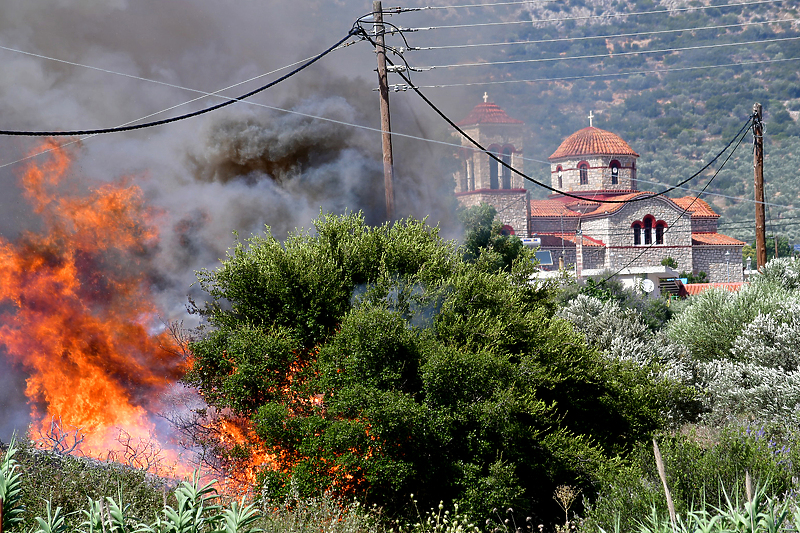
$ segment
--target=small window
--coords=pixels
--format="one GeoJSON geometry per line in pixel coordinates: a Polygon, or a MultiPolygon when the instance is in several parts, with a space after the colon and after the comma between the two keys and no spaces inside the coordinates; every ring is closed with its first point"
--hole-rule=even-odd
{"type": "Polygon", "coordinates": [[[652,238],[653,220],[650,216],[644,218],[644,245],[652,245],[652,238]]]}
{"type": "Polygon", "coordinates": [[[556,171],[558,182],[558,189],[561,190],[563,189],[563,180],[562,182],[563,174],[563,169],[561,165],[558,165],[556,171]]]}
{"type": "Polygon", "coordinates": [[[656,244],[661,245],[659,244],[664,244],[664,234],[666,227],[666,223],[659,221],[655,227],[655,234],[656,244]]]}
{"type": "Polygon", "coordinates": [[[589,166],[587,162],[583,162],[578,165],[579,173],[580,185],[584,185],[588,184],[588,172],[589,166]]]}
{"type": "Polygon", "coordinates": [[[616,160],[610,161],[611,184],[618,185],[619,179],[620,163],[616,160]]]}
{"type": "Polygon", "coordinates": [[[500,230],[500,235],[508,236],[512,236],[516,234],[513,228],[509,225],[503,225],[500,230]]]}
{"type": "MultiPolygon", "coordinates": [[[[499,162],[490,156],[486,156],[489,157],[490,189],[499,189],[499,173],[498,171],[501,166],[499,162]]],[[[489,150],[493,155],[497,156],[497,146],[490,146],[489,150]]]]}
{"type": "Polygon", "coordinates": [[[512,153],[513,149],[510,147],[504,147],[502,153],[502,160],[505,165],[501,165],[502,189],[511,189],[511,173],[510,168],[512,160],[512,153]]]}
{"type": "Polygon", "coordinates": [[[632,226],[633,232],[633,245],[641,245],[641,233],[642,227],[640,222],[634,222],[632,226]]]}

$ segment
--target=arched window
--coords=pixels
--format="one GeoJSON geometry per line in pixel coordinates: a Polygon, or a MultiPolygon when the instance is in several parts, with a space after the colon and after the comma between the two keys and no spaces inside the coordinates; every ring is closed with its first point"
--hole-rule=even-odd
{"type": "Polygon", "coordinates": [[[475,189],[475,183],[473,169],[473,163],[471,158],[466,160],[467,187],[467,190],[471,191],[475,189]]]}
{"type": "MultiPolygon", "coordinates": [[[[499,189],[498,169],[499,163],[495,159],[488,155],[489,159],[490,189],[499,189]]],[[[490,146],[489,151],[496,156],[498,155],[498,146],[490,146]]]]}
{"type": "Polygon", "coordinates": [[[506,236],[510,236],[515,235],[515,232],[513,228],[509,225],[503,225],[501,229],[500,230],[500,234],[506,236]]]}
{"type": "Polygon", "coordinates": [[[656,244],[664,244],[664,233],[667,227],[666,223],[662,221],[658,221],[655,226],[655,238],[656,244]]]}
{"type": "Polygon", "coordinates": [[[557,181],[557,186],[559,190],[563,190],[563,183],[562,179],[563,175],[563,169],[561,165],[558,165],[556,169],[557,181]]]}
{"type": "Polygon", "coordinates": [[[509,167],[511,166],[511,157],[513,149],[512,147],[503,147],[501,159],[508,167],[504,165],[501,168],[502,186],[503,189],[511,189],[511,172],[509,167]]]}
{"type": "Polygon", "coordinates": [[[653,224],[654,220],[652,216],[649,215],[644,218],[644,244],[648,245],[652,244],[652,234],[653,224]]]}
{"type": "Polygon", "coordinates": [[[619,181],[620,162],[616,160],[612,160],[609,165],[611,174],[611,184],[617,185],[619,181]]]}
{"type": "Polygon", "coordinates": [[[587,162],[582,162],[578,165],[580,181],[580,185],[584,185],[588,184],[588,172],[589,166],[587,162]]]}
{"type": "Polygon", "coordinates": [[[637,190],[636,177],[636,170],[635,161],[633,161],[631,167],[631,189],[633,190],[637,190]]]}
{"type": "Polygon", "coordinates": [[[641,234],[642,226],[641,222],[636,222],[632,223],[633,235],[633,245],[641,245],[641,234]]]}

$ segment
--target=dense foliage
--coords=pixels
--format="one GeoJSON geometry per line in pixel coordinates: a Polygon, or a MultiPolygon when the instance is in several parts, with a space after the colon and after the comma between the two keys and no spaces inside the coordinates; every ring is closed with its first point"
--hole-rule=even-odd
{"type": "Polygon", "coordinates": [[[204,335],[190,345],[195,359],[188,379],[222,415],[249,419],[254,431],[250,450],[271,452],[275,464],[260,473],[267,494],[282,495],[295,486],[302,496],[332,490],[341,495],[356,495],[392,514],[407,512],[410,492],[424,509],[443,501],[458,504],[474,516],[487,516],[493,507],[513,506],[542,520],[552,520],[560,512],[552,499],[553,488],[562,483],[580,484],[589,491],[599,471],[663,425],[671,388],[630,362],[600,357],[567,322],[555,316],[550,288],[530,283],[534,265],[525,251],[504,271],[489,253],[465,262],[462,249],[439,238],[436,230],[412,219],[371,229],[359,216],[326,216],[315,224],[315,233],[294,233],[282,244],[269,234],[238,243],[217,270],[200,272],[199,279],[211,300],[195,310],[206,320],[204,335]]]}
{"type": "Polygon", "coordinates": [[[380,530],[375,514],[355,504],[346,506],[327,495],[312,499],[301,499],[292,493],[282,500],[260,499],[256,504],[224,497],[217,491],[215,480],[203,481],[196,472],[192,478],[178,482],[172,479],[168,487],[163,480],[152,478],[144,482],[145,472],[116,464],[63,456],[32,449],[26,445],[20,447],[12,441],[0,459],[0,500],[2,504],[2,532],[30,531],[34,533],[100,532],[175,533],[258,533],[262,531],[296,533],[324,531],[328,533],[366,533],[380,530]],[[25,466],[32,456],[37,468],[25,466]],[[41,483],[42,479],[50,481],[47,485],[41,483]]]}
{"type": "MultiPolygon", "coordinates": [[[[647,329],[641,310],[587,284],[595,295],[579,294],[565,302],[557,313],[572,323],[607,358],[627,360],[649,371],[661,382],[691,387],[697,394],[689,403],[673,403],[672,417],[679,425],[696,418],[697,423],[658,436],[670,487],[678,511],[685,518],[690,510],[712,512],[724,502],[723,485],[731,497],[743,501],[745,470],[773,496],[794,499],[800,474],[800,437],[797,432],[800,427],[800,335],[800,260],[784,258],[770,261],[753,281],[737,292],[710,289],[674,308],[675,314],[658,332],[647,329]]],[[[584,527],[613,529],[617,520],[623,530],[637,529],[654,505],[658,516],[665,516],[666,504],[650,446],[643,442],[623,463],[602,473],[598,498],[591,502],[584,527]]]]}

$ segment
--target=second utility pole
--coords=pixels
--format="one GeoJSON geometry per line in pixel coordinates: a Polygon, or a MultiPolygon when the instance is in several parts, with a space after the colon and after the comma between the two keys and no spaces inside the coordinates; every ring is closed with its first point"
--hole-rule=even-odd
{"type": "Polygon", "coordinates": [[[389,104],[389,92],[386,65],[385,29],[383,22],[382,2],[378,0],[373,0],[373,9],[374,29],[376,44],[377,64],[380,98],[380,107],[382,139],[384,178],[386,205],[386,216],[389,221],[394,219],[393,167],[393,161],[389,104]]]}
{"type": "Polygon", "coordinates": [[[763,138],[762,107],[760,103],[756,103],[753,107],[753,126],[752,126],[754,138],[754,175],[755,207],[756,211],[755,215],[756,227],[756,262],[757,270],[761,271],[766,262],[765,219],[764,187],[763,176],[763,138]]]}

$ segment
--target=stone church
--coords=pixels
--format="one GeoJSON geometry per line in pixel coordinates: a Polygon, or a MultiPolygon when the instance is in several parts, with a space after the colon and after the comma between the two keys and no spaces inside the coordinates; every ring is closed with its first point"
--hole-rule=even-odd
{"type": "MultiPolygon", "coordinates": [[[[705,200],[691,196],[670,198],[639,190],[636,179],[638,154],[618,135],[592,126],[590,112],[590,126],[568,136],[550,157],[550,185],[557,190],[580,196],[580,199],[556,193],[544,199],[531,199],[523,179],[484,153],[476,150],[468,140],[462,137],[459,153],[460,170],[455,173],[455,193],[461,206],[473,206],[484,202],[494,206],[506,232],[522,237],[526,243],[550,254],[553,266],[544,265],[543,269],[557,269],[560,264],[579,276],[608,269],[646,272],[661,269],[661,261],[670,256],[678,263],[676,271],[705,272],[711,282],[742,282],[742,242],[717,231],[719,216],[705,200]],[[602,200],[617,200],[625,203],[603,203],[602,200]]],[[[484,95],[484,102],[478,105],[457,125],[504,162],[523,172],[523,122],[513,118],[484,95]]]]}

